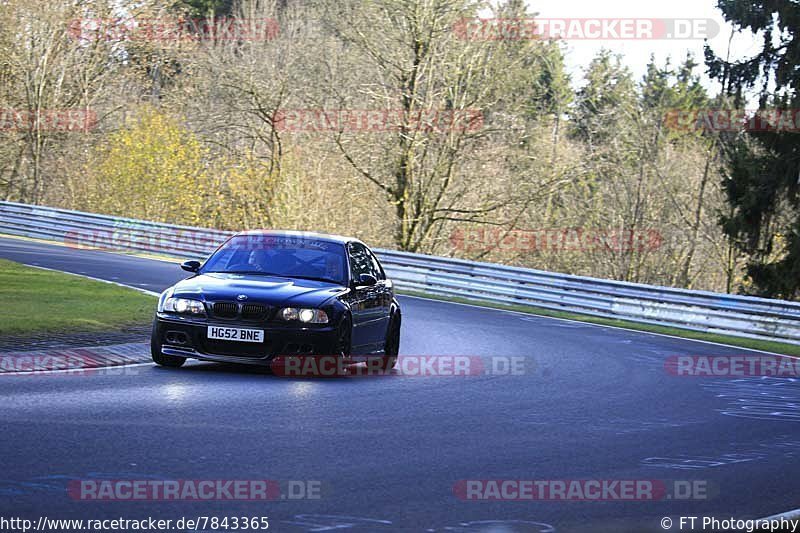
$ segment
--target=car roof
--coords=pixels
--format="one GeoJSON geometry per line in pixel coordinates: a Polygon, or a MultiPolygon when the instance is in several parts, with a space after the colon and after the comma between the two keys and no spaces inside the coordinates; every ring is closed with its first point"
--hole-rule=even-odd
{"type": "Polygon", "coordinates": [[[288,237],[337,243],[346,244],[350,242],[357,242],[364,244],[363,242],[356,238],[337,235],[303,231],[264,229],[250,230],[237,233],[234,237],[239,236],[250,236],[254,235],[276,237],[288,237]]]}

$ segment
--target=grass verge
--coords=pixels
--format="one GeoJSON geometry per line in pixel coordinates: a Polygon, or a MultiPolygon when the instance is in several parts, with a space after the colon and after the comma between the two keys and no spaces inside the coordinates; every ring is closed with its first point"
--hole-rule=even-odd
{"type": "Polygon", "coordinates": [[[535,315],[579,321],[589,323],[616,327],[638,331],[663,334],[684,338],[719,343],[744,348],[795,356],[800,356],[800,346],[780,342],[751,339],[725,335],[700,332],[678,328],[637,323],[623,320],[598,317],[563,311],[558,311],[521,305],[495,303],[465,298],[444,296],[415,291],[399,290],[398,294],[456,303],[460,303],[490,308],[506,310],[535,315]]]}
{"type": "Polygon", "coordinates": [[[45,333],[106,331],[128,326],[148,324],[151,320],[154,312],[155,298],[132,289],[92,280],[69,274],[39,269],[0,259],[0,297],[4,304],[0,309],[0,335],[17,335],[29,333],[45,333]]]}

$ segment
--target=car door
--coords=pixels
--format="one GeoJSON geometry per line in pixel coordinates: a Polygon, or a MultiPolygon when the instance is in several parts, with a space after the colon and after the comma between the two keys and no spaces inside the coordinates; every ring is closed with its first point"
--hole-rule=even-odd
{"type": "Polygon", "coordinates": [[[376,325],[376,330],[378,349],[383,349],[383,344],[385,341],[390,319],[391,307],[393,301],[394,295],[392,283],[388,280],[382,267],[379,261],[375,255],[371,250],[367,249],[369,254],[374,274],[378,282],[375,287],[377,302],[375,318],[377,322],[376,325]]]}
{"type": "Polygon", "coordinates": [[[381,321],[381,305],[378,286],[362,286],[357,282],[361,274],[368,274],[377,277],[368,249],[361,243],[353,242],[348,244],[348,253],[353,283],[352,289],[354,294],[351,300],[351,310],[353,318],[353,324],[352,347],[355,354],[367,353],[375,350],[379,340],[381,321]]]}

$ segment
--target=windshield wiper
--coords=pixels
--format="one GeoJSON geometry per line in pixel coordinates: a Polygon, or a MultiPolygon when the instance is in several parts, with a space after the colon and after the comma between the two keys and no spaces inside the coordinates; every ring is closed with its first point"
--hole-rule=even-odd
{"type": "Polygon", "coordinates": [[[324,282],[328,283],[341,284],[341,281],[333,280],[328,278],[324,278],[308,276],[294,275],[291,275],[282,277],[295,278],[308,280],[324,282]]]}
{"type": "Polygon", "coordinates": [[[207,271],[202,273],[216,273],[237,274],[260,275],[266,276],[285,277],[278,274],[261,272],[262,271],[253,271],[231,270],[226,270],[224,271],[207,271]]]}
{"type": "Polygon", "coordinates": [[[298,279],[302,279],[337,284],[341,285],[341,281],[334,280],[327,278],[309,276],[293,275],[281,274],[257,271],[233,271],[230,270],[226,271],[208,271],[203,273],[216,273],[239,274],[246,274],[253,275],[277,277],[289,279],[295,278],[298,279]]]}

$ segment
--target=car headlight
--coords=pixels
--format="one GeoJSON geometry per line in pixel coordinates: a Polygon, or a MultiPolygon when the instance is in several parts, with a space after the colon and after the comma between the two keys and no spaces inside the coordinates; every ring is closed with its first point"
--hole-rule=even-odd
{"type": "Polygon", "coordinates": [[[278,313],[279,317],[285,321],[299,321],[305,323],[324,324],[330,322],[326,312],[320,309],[285,308],[278,313]]]}
{"type": "Polygon", "coordinates": [[[173,312],[181,314],[202,315],[206,312],[203,303],[197,300],[181,298],[168,298],[164,305],[164,311],[169,312],[173,312]]]}

